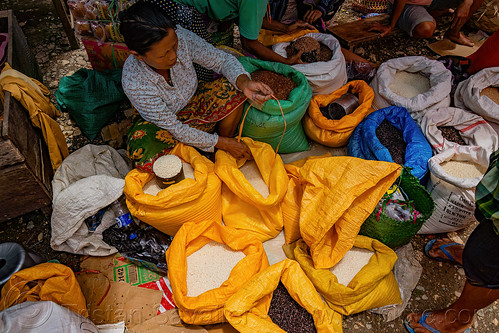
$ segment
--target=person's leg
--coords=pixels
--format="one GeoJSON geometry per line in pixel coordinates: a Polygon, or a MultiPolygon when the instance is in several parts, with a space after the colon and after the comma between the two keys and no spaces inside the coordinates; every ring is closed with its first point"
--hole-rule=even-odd
{"type": "MultiPolygon", "coordinates": [[[[439,248],[443,245],[452,243],[454,242],[447,238],[440,238],[442,239],[437,239],[433,245],[430,249],[428,254],[432,258],[438,258],[446,260],[451,259],[439,248]]],[[[462,259],[464,247],[463,245],[452,245],[444,248],[452,257],[458,264],[462,265],[462,259]]]]}
{"type": "MultiPolygon", "coordinates": [[[[471,40],[466,37],[461,31],[461,30],[464,25],[469,19],[474,12],[480,7],[484,0],[473,0],[472,4],[465,19],[461,20],[457,20],[455,16],[450,27],[445,34],[445,37],[458,44],[468,46],[472,46],[475,44],[471,40]]],[[[455,15],[456,15],[459,10],[459,6],[456,10],[455,15]]]]}
{"type": "MultiPolygon", "coordinates": [[[[474,314],[479,310],[489,305],[499,298],[499,290],[482,287],[474,286],[467,281],[459,299],[447,308],[431,312],[426,321],[428,325],[442,333],[457,333],[462,332],[471,326],[474,314]]],[[[413,313],[408,315],[407,319],[411,327],[416,332],[431,332],[418,322],[422,315],[413,313]]]]}
{"type": "Polygon", "coordinates": [[[397,26],[401,29],[407,33],[412,37],[419,38],[430,38],[433,34],[436,27],[436,23],[433,17],[429,14],[427,10],[424,6],[414,5],[406,5],[403,10],[397,22],[397,26]]]}
{"type": "Polygon", "coordinates": [[[220,136],[229,137],[233,137],[235,133],[243,113],[244,109],[244,103],[242,103],[231,113],[223,119],[218,123],[218,131],[217,131],[220,136]]]}

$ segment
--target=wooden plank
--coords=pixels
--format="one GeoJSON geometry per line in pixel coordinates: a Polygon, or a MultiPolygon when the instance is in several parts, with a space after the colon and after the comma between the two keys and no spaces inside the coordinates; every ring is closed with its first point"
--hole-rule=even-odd
{"type": "MultiPolygon", "coordinates": [[[[356,44],[378,38],[379,33],[369,31],[373,24],[373,23],[378,22],[382,24],[389,24],[390,14],[383,14],[378,16],[368,18],[356,21],[338,25],[328,28],[328,31],[335,36],[344,47],[349,48],[356,44]]],[[[390,32],[393,33],[395,29],[390,32]]]]}
{"type": "Polygon", "coordinates": [[[25,160],[23,156],[20,152],[10,140],[0,140],[0,169],[19,163],[21,163],[25,160]]]}
{"type": "Polygon", "coordinates": [[[3,184],[0,188],[0,222],[22,215],[37,209],[51,205],[51,198],[50,194],[44,186],[24,163],[23,163],[0,170],[0,184],[3,184]]]}
{"type": "Polygon", "coordinates": [[[76,39],[70,19],[66,10],[65,4],[64,4],[62,0],[52,0],[53,3],[56,9],[58,15],[62,23],[63,27],[64,30],[68,38],[72,50],[79,48],[79,44],[77,39],[76,39]]]}

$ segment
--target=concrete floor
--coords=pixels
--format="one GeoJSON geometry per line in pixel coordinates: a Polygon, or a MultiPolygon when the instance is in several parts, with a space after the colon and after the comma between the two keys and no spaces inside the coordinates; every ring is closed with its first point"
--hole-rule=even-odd
{"type": "MultiPolygon", "coordinates": [[[[70,75],[80,68],[91,68],[84,49],[70,50],[68,42],[51,1],[47,0],[3,0],[0,4],[0,10],[13,9],[16,16],[40,65],[45,85],[53,92],[57,89],[58,83],[63,76],[70,75]]],[[[465,279],[463,270],[451,265],[430,260],[423,255],[422,249],[428,238],[424,236],[416,236],[412,242],[416,257],[423,267],[422,276],[403,315],[391,322],[385,322],[381,316],[365,312],[344,318],[343,326],[345,332],[406,332],[401,320],[410,312],[418,312],[445,307],[459,297],[465,279]]],[[[50,222],[40,211],[36,211],[0,224],[0,242],[15,241],[45,255],[49,258],[54,258],[71,267],[76,267],[79,257],[69,254],[53,251],[50,247],[50,222]]],[[[385,45],[384,50],[379,50],[380,54],[363,54],[365,58],[376,59],[386,58],[389,53],[393,56],[412,55],[431,52],[424,48],[425,42],[419,42],[417,46],[404,47],[415,42],[400,34],[397,38],[397,50],[385,45]]],[[[497,302],[478,312],[471,332],[487,332],[491,333],[499,331],[499,306],[497,302]]],[[[91,141],[82,136],[81,132],[66,113],[58,120],[72,152],[91,141]]],[[[473,229],[473,225],[455,234],[465,241],[473,229]]],[[[365,46],[363,52],[378,49],[365,46]]],[[[348,9],[341,14],[343,19],[348,13],[348,9]]],[[[93,141],[93,143],[102,143],[101,138],[93,141]]]]}

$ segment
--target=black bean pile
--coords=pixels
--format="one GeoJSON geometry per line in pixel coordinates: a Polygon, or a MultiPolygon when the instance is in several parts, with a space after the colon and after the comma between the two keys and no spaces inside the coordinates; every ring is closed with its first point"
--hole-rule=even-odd
{"type": "Polygon", "coordinates": [[[334,120],[338,120],[345,116],[346,112],[344,108],[338,104],[334,103],[332,103],[326,106],[320,107],[320,110],[323,116],[329,119],[334,120]]]}
{"type": "Polygon", "coordinates": [[[275,97],[280,100],[287,100],[291,91],[296,87],[296,83],[292,79],[285,76],[281,74],[266,70],[258,70],[250,74],[252,79],[252,80],[262,82],[266,84],[271,88],[274,93],[275,97]]]}
{"type": "Polygon", "coordinates": [[[395,127],[387,120],[383,120],[381,124],[377,127],[376,131],[376,135],[382,145],[386,147],[390,153],[392,159],[395,163],[403,165],[405,162],[405,158],[406,144],[403,138],[403,133],[395,127]]]}
{"type": "Polygon", "coordinates": [[[466,145],[465,141],[464,141],[459,132],[457,129],[451,126],[438,126],[437,128],[441,131],[444,138],[449,141],[457,143],[460,145],[466,145]]]}
{"type": "Polygon", "coordinates": [[[268,314],[273,323],[279,326],[283,330],[289,333],[311,333],[316,331],[312,315],[305,309],[298,304],[290,295],[284,285],[280,282],[274,291],[268,314]]]}

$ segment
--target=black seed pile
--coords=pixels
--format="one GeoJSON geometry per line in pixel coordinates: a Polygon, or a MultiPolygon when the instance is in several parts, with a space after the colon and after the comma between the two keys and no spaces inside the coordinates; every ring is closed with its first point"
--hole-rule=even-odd
{"type": "Polygon", "coordinates": [[[320,107],[320,110],[324,117],[325,117],[332,120],[338,120],[345,116],[346,112],[344,108],[340,105],[333,102],[333,103],[330,104],[326,106],[320,107]]]}
{"type": "Polygon", "coordinates": [[[273,323],[279,326],[283,330],[289,333],[313,333],[317,332],[314,324],[312,315],[305,309],[298,304],[290,295],[284,285],[280,282],[274,291],[268,314],[273,323]]]}
{"type": "Polygon", "coordinates": [[[281,74],[266,70],[258,70],[251,73],[251,80],[256,81],[262,82],[266,84],[271,88],[274,93],[275,97],[280,100],[287,100],[291,91],[296,88],[296,84],[292,79],[285,76],[281,74]]]}
{"type": "Polygon", "coordinates": [[[392,159],[395,163],[403,165],[405,162],[405,158],[406,144],[403,138],[403,133],[395,127],[387,120],[383,120],[376,130],[376,135],[382,145],[386,147],[390,153],[392,159]]]}
{"type": "Polygon", "coordinates": [[[331,49],[328,46],[321,42],[317,42],[316,40],[311,37],[304,37],[293,42],[286,47],[287,56],[288,58],[296,54],[299,50],[304,49],[304,52],[301,57],[302,62],[311,63],[323,61],[327,61],[331,60],[333,54],[331,49]],[[306,43],[302,43],[304,38],[307,38],[306,43]],[[317,50],[312,48],[316,47],[316,46],[316,42],[318,46],[317,50]]]}
{"type": "Polygon", "coordinates": [[[437,128],[441,131],[444,138],[449,141],[457,143],[460,145],[466,145],[465,141],[464,141],[459,132],[457,129],[451,126],[438,126],[437,128]]]}
{"type": "Polygon", "coordinates": [[[319,42],[320,44],[320,49],[316,59],[317,62],[321,61],[325,62],[331,60],[333,53],[331,49],[328,46],[321,42],[319,42]]]}

